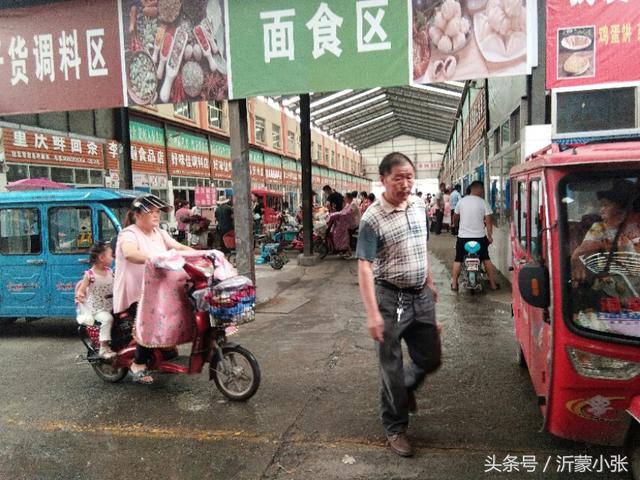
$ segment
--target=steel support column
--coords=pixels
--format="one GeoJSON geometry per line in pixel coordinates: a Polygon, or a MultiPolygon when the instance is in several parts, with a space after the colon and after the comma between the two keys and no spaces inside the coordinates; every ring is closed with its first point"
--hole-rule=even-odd
{"type": "Polygon", "coordinates": [[[123,107],[113,109],[112,112],[114,123],[114,135],[115,139],[122,144],[123,150],[121,158],[121,162],[119,167],[121,180],[120,188],[133,189],[133,176],[131,160],[131,151],[129,120],[129,113],[128,108],[123,107]]]}
{"type": "Polygon", "coordinates": [[[251,204],[251,182],[249,162],[249,149],[246,99],[229,101],[230,142],[232,162],[233,198],[234,222],[235,228],[237,268],[239,273],[248,277],[255,283],[254,239],[253,232],[253,220],[251,204]]]}
{"type": "Polygon", "coordinates": [[[310,94],[304,94],[300,96],[300,114],[301,136],[301,156],[302,190],[303,202],[302,201],[303,214],[304,249],[303,254],[305,257],[313,255],[313,229],[312,180],[311,141],[310,94]]]}

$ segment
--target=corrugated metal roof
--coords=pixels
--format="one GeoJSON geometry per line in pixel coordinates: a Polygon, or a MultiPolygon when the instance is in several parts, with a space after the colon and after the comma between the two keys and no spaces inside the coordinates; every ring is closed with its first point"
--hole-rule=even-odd
{"type": "MultiPolygon", "coordinates": [[[[401,135],[408,135],[445,144],[449,139],[464,86],[462,82],[446,82],[434,85],[420,85],[386,88],[374,88],[362,91],[345,90],[338,92],[311,95],[311,120],[314,125],[355,149],[361,150],[401,135]]],[[[295,113],[299,113],[299,97],[271,97],[295,113]]]]}

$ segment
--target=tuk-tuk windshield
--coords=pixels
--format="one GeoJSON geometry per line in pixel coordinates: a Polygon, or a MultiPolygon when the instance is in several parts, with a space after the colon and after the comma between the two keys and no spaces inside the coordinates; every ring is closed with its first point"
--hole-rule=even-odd
{"type": "Polygon", "coordinates": [[[569,248],[569,297],[572,319],[575,325],[588,330],[622,336],[640,338],[640,185],[638,176],[623,176],[613,173],[602,174],[597,177],[573,176],[563,183],[564,187],[561,194],[569,248]]]}

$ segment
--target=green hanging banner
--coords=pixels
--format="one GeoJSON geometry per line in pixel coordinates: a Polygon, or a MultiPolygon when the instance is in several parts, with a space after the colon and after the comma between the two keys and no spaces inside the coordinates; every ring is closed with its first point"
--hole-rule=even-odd
{"type": "Polygon", "coordinates": [[[228,18],[230,79],[229,98],[242,98],[260,95],[278,95],[291,93],[333,91],[344,89],[359,89],[409,84],[410,56],[408,0],[361,0],[349,2],[343,0],[303,1],[263,0],[259,2],[249,2],[245,0],[225,0],[228,18]]]}

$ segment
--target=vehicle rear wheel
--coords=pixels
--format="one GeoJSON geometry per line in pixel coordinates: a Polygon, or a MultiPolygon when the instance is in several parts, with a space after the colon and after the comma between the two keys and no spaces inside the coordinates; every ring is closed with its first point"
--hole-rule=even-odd
{"type": "Polygon", "coordinates": [[[91,365],[97,375],[104,381],[108,383],[116,383],[121,381],[126,376],[128,372],[128,368],[118,367],[114,367],[110,364],[99,362],[94,362],[96,363],[91,363],[91,365]]]}
{"type": "Polygon", "coordinates": [[[284,261],[279,254],[275,254],[277,255],[272,255],[270,261],[270,266],[273,268],[277,270],[282,269],[284,265],[284,261]]]}
{"type": "Polygon", "coordinates": [[[254,395],[259,387],[261,377],[259,365],[253,354],[243,347],[237,345],[230,347],[223,347],[222,354],[222,360],[215,360],[210,367],[212,376],[216,386],[224,396],[234,401],[246,401],[254,395]]]}

